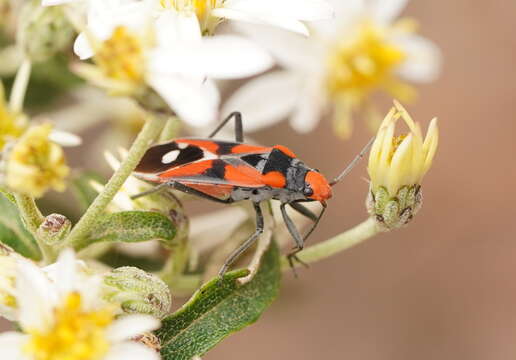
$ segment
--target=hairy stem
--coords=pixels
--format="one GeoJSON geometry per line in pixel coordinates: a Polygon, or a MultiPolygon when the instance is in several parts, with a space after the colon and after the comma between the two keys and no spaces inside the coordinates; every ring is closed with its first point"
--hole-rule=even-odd
{"type": "Polygon", "coordinates": [[[55,253],[52,248],[39,239],[37,232],[38,228],[44,222],[45,218],[38,208],[33,198],[29,196],[20,194],[14,194],[19,211],[26,227],[33,235],[39,247],[43,257],[43,261],[47,264],[53,262],[55,259],[55,253]]]}
{"type": "Polygon", "coordinates": [[[30,77],[31,71],[31,61],[26,57],[22,62],[17,72],[14,83],[12,89],[9,101],[9,108],[12,112],[17,113],[22,111],[25,97],[30,77]]]}
{"type": "MultiPolygon", "coordinates": [[[[309,247],[298,253],[298,258],[303,262],[309,264],[321,260],[348,249],[376,235],[379,231],[375,219],[369,217],[368,219],[349,230],[325,241],[309,247]]],[[[281,260],[281,266],[283,270],[289,269],[290,267],[287,257],[285,255],[281,260]]],[[[302,264],[294,263],[296,268],[302,264]]]]}
{"type": "Polygon", "coordinates": [[[63,246],[74,246],[82,241],[89,233],[99,218],[102,213],[117,193],[143,156],[146,151],[160,132],[163,127],[165,118],[159,115],[154,115],[150,117],[130,148],[127,156],[122,162],[120,166],[115,172],[102,191],[96,198],[72,230],[63,246]]]}

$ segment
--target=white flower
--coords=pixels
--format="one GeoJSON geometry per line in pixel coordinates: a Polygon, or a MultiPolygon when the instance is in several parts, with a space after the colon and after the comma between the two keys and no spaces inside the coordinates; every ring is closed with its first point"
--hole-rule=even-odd
{"type": "Polygon", "coordinates": [[[416,91],[404,81],[419,82],[429,82],[435,80],[440,68],[440,52],[433,43],[415,33],[415,22],[407,19],[395,20],[409,0],[332,0],[337,15],[335,21],[313,23],[314,29],[310,38],[303,38],[291,33],[239,25],[240,29],[265,46],[273,53],[277,61],[284,69],[267,74],[249,82],[237,91],[224,106],[223,114],[238,110],[242,112],[246,120],[246,130],[255,130],[275,123],[289,116],[291,126],[298,132],[310,132],[321,118],[328,110],[333,110],[337,132],[344,137],[349,137],[352,129],[352,115],[361,109],[370,115],[375,112],[371,102],[371,95],[378,92],[384,92],[403,101],[410,101],[416,91]]]}
{"type": "Polygon", "coordinates": [[[64,251],[55,265],[58,271],[54,272],[56,278],[52,280],[45,271],[29,261],[19,261],[17,265],[16,288],[16,298],[19,308],[18,321],[22,332],[8,332],[0,335],[0,358],[14,360],[51,360],[64,359],[87,360],[95,359],[102,360],[149,360],[159,359],[159,355],[153,350],[130,340],[135,336],[156,329],[159,325],[159,321],[152,317],[140,315],[131,315],[115,320],[116,308],[101,300],[100,292],[102,278],[93,276],[82,280],[76,269],[76,261],[72,251],[64,251]]]}
{"type": "Polygon", "coordinates": [[[178,115],[181,119],[194,126],[203,126],[216,118],[219,100],[219,93],[212,79],[231,79],[249,76],[266,70],[273,65],[271,57],[260,47],[245,39],[233,36],[202,37],[197,19],[193,16],[187,18],[169,11],[155,21],[149,4],[142,2],[127,2],[114,6],[104,6],[94,3],[90,6],[87,32],[80,34],[75,45],[75,51],[83,60],[92,56],[96,65],[82,64],[76,68],[78,72],[98,85],[107,88],[113,93],[137,97],[147,93],[147,86],[153,88],[178,115]]]}
{"type": "Polygon", "coordinates": [[[265,24],[279,27],[306,35],[309,33],[308,28],[302,21],[313,21],[327,19],[333,17],[333,9],[327,1],[323,0],[146,0],[152,3],[158,15],[170,12],[188,17],[195,15],[199,22],[203,34],[213,34],[217,25],[226,19],[242,21],[252,23],[265,24]]]}

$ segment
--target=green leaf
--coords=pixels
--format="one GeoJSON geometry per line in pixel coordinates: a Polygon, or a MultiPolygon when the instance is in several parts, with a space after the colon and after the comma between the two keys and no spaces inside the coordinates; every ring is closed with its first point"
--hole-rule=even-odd
{"type": "Polygon", "coordinates": [[[240,270],[228,273],[222,279],[216,278],[204,285],[181,309],[163,320],[161,329],[156,332],[161,341],[162,347],[161,353],[164,360],[189,360],[194,356],[204,354],[229,335],[255,322],[276,297],[279,291],[280,278],[279,251],[275,243],[271,242],[269,249],[263,254],[260,267],[255,276],[248,282],[242,285],[239,279],[246,276],[249,272],[248,270],[240,270]]]}
{"type": "Polygon", "coordinates": [[[93,243],[102,242],[126,242],[128,243],[141,242],[152,240],[159,240],[165,242],[169,248],[174,245],[173,241],[176,234],[176,227],[167,216],[157,212],[149,211],[126,211],[110,214],[105,214],[95,226],[91,234],[82,242],[78,244],[77,250],[81,249],[93,243]]]}
{"type": "Polygon", "coordinates": [[[103,185],[106,183],[106,180],[100,175],[92,171],[85,171],[73,179],[71,183],[72,187],[72,190],[80,205],[82,212],[84,212],[98,195],[98,192],[91,186],[91,182],[93,181],[103,185]]]}
{"type": "Polygon", "coordinates": [[[41,255],[36,242],[31,233],[26,229],[15,205],[3,195],[0,195],[0,242],[4,243],[12,248],[17,252],[24,256],[35,260],[39,260],[41,255]]]}

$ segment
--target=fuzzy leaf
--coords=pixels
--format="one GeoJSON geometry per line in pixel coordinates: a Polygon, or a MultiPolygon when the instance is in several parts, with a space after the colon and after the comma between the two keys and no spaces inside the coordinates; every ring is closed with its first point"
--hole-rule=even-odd
{"type": "Polygon", "coordinates": [[[36,260],[40,260],[40,253],[34,238],[30,232],[26,230],[26,229],[15,205],[3,195],[0,195],[0,242],[1,242],[9,246],[22,255],[36,260]]]}
{"type": "Polygon", "coordinates": [[[176,234],[176,228],[169,218],[160,213],[151,211],[125,211],[116,213],[103,215],[103,217],[95,226],[93,231],[85,241],[78,245],[78,249],[81,249],[92,243],[103,242],[126,242],[128,243],[141,242],[152,240],[159,240],[165,242],[168,247],[173,246],[173,241],[176,234]]]}
{"type": "Polygon", "coordinates": [[[271,242],[269,249],[263,255],[259,269],[255,275],[250,281],[243,285],[239,282],[240,278],[247,276],[249,270],[239,270],[228,273],[222,279],[216,278],[202,286],[180,310],[163,320],[161,329],[156,332],[161,341],[162,347],[161,353],[164,360],[189,360],[193,357],[202,355],[212,348],[229,335],[255,322],[276,297],[279,291],[280,278],[279,251],[275,243],[271,242]]]}

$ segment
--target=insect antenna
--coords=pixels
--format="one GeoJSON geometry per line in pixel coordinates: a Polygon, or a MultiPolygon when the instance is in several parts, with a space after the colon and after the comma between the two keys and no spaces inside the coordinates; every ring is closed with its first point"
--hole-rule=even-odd
{"type": "Polygon", "coordinates": [[[358,163],[364,156],[371,147],[375,139],[375,137],[373,137],[366,145],[361,151],[351,162],[335,179],[330,182],[331,187],[332,186],[336,184],[343,178],[351,172],[351,171],[358,163]]]}

